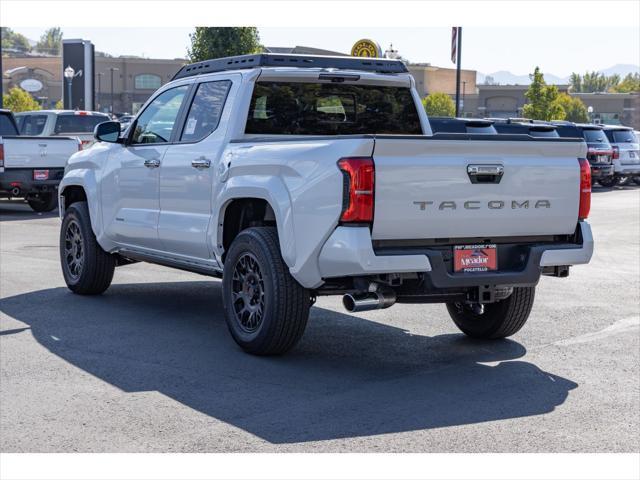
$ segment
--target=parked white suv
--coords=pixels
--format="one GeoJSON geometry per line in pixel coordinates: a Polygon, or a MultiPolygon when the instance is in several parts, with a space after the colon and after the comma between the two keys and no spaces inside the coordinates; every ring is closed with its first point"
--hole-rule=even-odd
{"type": "Polygon", "coordinates": [[[639,141],[632,128],[619,125],[603,125],[603,130],[613,148],[614,177],[613,184],[621,183],[625,183],[631,180],[640,185],[640,146],[639,141]]]}
{"type": "Polygon", "coordinates": [[[187,66],[149,99],[123,137],[118,122],[105,122],[96,128],[97,145],[70,158],[60,189],[60,255],[65,280],[72,292],[98,295],[110,286],[116,266],[136,261],[146,261],[222,278],[226,322],[233,337],[244,350],[260,355],[287,352],[302,336],[312,303],[318,295],[341,295],[348,311],[390,307],[396,302],[445,303],[456,325],[470,337],[503,338],[516,333],[528,319],[540,274],[567,277],[570,265],[588,263],[594,245],[587,218],[590,200],[590,171],[582,138],[534,138],[528,135],[433,134],[412,80],[402,62],[384,59],[259,54],[206,61],[187,66]]]}

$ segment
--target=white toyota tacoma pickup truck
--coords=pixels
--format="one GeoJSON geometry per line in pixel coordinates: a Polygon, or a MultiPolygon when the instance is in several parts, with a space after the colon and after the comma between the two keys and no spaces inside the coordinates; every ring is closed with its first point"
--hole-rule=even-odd
{"type": "Polygon", "coordinates": [[[232,336],[243,349],[254,354],[278,354],[289,350],[302,337],[311,306],[318,295],[342,295],[345,308],[350,312],[389,307],[396,302],[444,303],[455,324],[468,336],[495,339],[512,335],[525,324],[533,304],[535,287],[542,275],[566,277],[571,265],[589,263],[594,245],[587,218],[590,205],[590,171],[583,139],[534,137],[521,134],[433,134],[411,77],[402,62],[384,59],[259,54],[206,61],[186,66],[151,97],[123,135],[117,121],[97,125],[95,146],[70,158],[60,188],[60,253],[62,270],[69,289],[80,294],[98,294],[108,289],[117,266],[141,260],[222,278],[224,314],[232,336]]]}

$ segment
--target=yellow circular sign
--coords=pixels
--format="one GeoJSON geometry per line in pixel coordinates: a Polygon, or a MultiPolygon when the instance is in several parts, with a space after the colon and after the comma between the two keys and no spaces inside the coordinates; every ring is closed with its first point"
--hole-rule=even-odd
{"type": "Polygon", "coordinates": [[[375,42],[369,39],[361,39],[354,44],[351,50],[351,55],[361,57],[381,57],[382,53],[379,45],[375,42]]]}

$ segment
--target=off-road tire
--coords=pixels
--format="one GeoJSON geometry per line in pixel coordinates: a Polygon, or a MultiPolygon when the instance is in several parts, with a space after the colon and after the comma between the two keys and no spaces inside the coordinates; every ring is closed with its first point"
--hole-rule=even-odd
{"type": "Polygon", "coordinates": [[[484,312],[480,314],[474,313],[466,303],[447,303],[447,309],[456,326],[464,333],[470,337],[484,339],[498,339],[508,337],[519,331],[527,321],[534,302],[535,287],[515,287],[511,295],[507,298],[497,302],[484,305],[484,312]]]}
{"type": "Polygon", "coordinates": [[[58,205],[58,199],[57,195],[53,192],[46,192],[48,193],[43,193],[38,197],[32,197],[27,200],[27,202],[32,209],[36,212],[49,212],[55,209],[58,205]]]}
{"type": "Polygon", "coordinates": [[[63,275],[68,288],[75,293],[86,295],[94,295],[103,293],[111,284],[116,264],[116,257],[104,251],[98,243],[91,227],[89,210],[86,202],[77,202],[72,204],[66,209],[60,232],[60,258],[63,275]],[[82,259],[81,265],[75,271],[69,260],[69,244],[67,235],[72,233],[70,229],[79,232],[79,239],[74,235],[75,241],[80,243],[82,259]]]}
{"type": "Polygon", "coordinates": [[[281,256],[279,242],[276,227],[252,227],[241,232],[234,240],[229,249],[224,262],[223,285],[223,302],[226,322],[232,336],[239,346],[247,352],[256,355],[272,355],[283,354],[292,348],[302,337],[307,323],[311,303],[309,291],[300,285],[290,274],[287,266],[281,256]],[[259,319],[256,312],[261,312],[259,319]]]}

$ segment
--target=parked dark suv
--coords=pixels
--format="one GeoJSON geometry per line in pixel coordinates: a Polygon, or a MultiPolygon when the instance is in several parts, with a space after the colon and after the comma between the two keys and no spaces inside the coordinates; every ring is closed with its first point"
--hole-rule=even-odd
{"type": "Polygon", "coordinates": [[[606,187],[614,185],[613,149],[602,127],[598,125],[588,124],[578,124],[566,122],[553,122],[560,137],[582,137],[586,141],[588,149],[587,154],[587,159],[591,166],[591,171],[592,183],[597,182],[606,187]]]}

